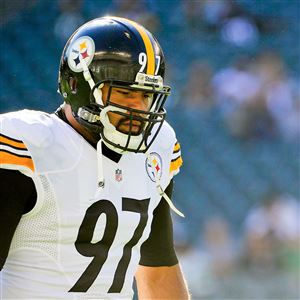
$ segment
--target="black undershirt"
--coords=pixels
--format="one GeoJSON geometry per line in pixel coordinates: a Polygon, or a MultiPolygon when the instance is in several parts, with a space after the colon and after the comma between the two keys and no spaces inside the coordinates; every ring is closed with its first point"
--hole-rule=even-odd
{"type": "Polygon", "coordinates": [[[22,215],[30,211],[35,205],[37,196],[34,184],[31,178],[18,171],[4,169],[0,169],[0,189],[1,193],[0,204],[0,271],[2,268],[7,256],[12,238],[22,215]]]}
{"type": "MultiPolygon", "coordinates": [[[[1,193],[0,204],[0,271],[4,265],[14,233],[23,214],[28,212],[35,206],[37,195],[34,183],[32,179],[18,171],[4,169],[0,169],[0,189],[1,193]]],[[[174,265],[178,262],[173,244],[173,229],[169,206],[163,198],[162,198],[159,204],[153,212],[153,218],[150,235],[148,239],[141,245],[141,255],[140,264],[147,266],[170,266],[174,265]]],[[[105,156],[116,162],[120,161],[121,155],[115,152],[104,145],[102,151],[105,156]]],[[[173,180],[166,189],[167,194],[171,199],[173,187],[173,180]]],[[[65,121],[60,111],[57,115],[65,121]]]]}

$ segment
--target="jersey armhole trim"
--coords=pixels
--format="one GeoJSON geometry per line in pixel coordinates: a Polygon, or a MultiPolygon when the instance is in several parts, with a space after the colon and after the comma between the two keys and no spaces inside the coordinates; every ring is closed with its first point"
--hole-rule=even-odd
{"type": "MultiPolygon", "coordinates": [[[[33,208],[28,212],[22,215],[22,218],[27,218],[32,216],[38,213],[42,207],[44,202],[44,191],[42,183],[39,177],[37,176],[29,176],[33,181],[35,186],[36,190],[37,197],[36,202],[33,208]]],[[[20,172],[28,176],[26,173],[27,172],[20,172]]]]}

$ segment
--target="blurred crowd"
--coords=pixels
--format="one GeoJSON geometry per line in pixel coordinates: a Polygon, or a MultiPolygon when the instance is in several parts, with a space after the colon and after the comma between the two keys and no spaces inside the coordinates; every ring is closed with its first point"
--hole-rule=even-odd
{"type": "Polygon", "coordinates": [[[299,201],[290,196],[271,191],[249,211],[244,223],[238,234],[231,227],[231,223],[225,216],[219,215],[208,217],[203,226],[198,231],[198,236],[194,237],[191,242],[188,238],[188,229],[184,227],[183,223],[175,223],[176,248],[181,260],[181,264],[189,284],[193,299],[299,299],[299,280],[300,260],[299,247],[300,239],[299,216],[300,208],[299,201]]]}
{"type": "Polygon", "coordinates": [[[287,141],[296,141],[300,136],[300,83],[298,78],[291,77],[288,73],[285,63],[282,57],[273,50],[267,50],[259,53],[252,57],[238,57],[233,64],[214,72],[208,62],[204,61],[196,61],[192,63],[187,77],[187,81],[182,93],[181,98],[186,100],[184,104],[187,110],[203,110],[216,109],[220,112],[229,131],[234,137],[245,139],[272,139],[281,138],[287,141]]]}

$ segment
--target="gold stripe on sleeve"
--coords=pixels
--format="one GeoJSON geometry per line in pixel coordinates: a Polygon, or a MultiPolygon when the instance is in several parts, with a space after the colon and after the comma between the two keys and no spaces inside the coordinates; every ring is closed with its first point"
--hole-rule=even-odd
{"type": "Polygon", "coordinates": [[[0,143],[1,143],[14,147],[21,149],[27,149],[24,143],[21,141],[14,139],[7,137],[9,136],[0,135],[0,143]]]}
{"type": "Polygon", "coordinates": [[[173,151],[174,152],[172,153],[177,152],[180,150],[180,145],[177,141],[174,147],[173,151]]]}
{"type": "Polygon", "coordinates": [[[170,172],[172,172],[178,169],[182,166],[183,162],[182,158],[180,155],[176,160],[172,161],[171,160],[170,168],[170,172]]]}
{"type": "Polygon", "coordinates": [[[0,150],[0,165],[3,164],[8,164],[24,166],[34,171],[34,164],[32,158],[28,157],[24,157],[12,154],[12,153],[5,152],[0,150]]]}

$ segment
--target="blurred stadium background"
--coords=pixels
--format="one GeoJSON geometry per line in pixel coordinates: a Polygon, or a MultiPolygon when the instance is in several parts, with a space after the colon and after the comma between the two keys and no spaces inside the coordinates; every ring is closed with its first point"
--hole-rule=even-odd
{"type": "Polygon", "coordinates": [[[168,102],[168,120],[175,128],[182,147],[184,162],[181,174],[177,176],[174,201],[187,217],[183,220],[174,216],[176,246],[194,299],[299,299],[299,202],[300,72],[300,0],[201,0],[196,1],[182,0],[100,0],[1,0],[0,24],[1,54],[0,113],[26,108],[52,112],[62,103],[57,91],[57,74],[61,51],[68,37],[79,25],[90,19],[108,14],[131,18],[143,24],[155,34],[163,47],[168,65],[167,80],[172,87],[172,94],[168,102]]]}

